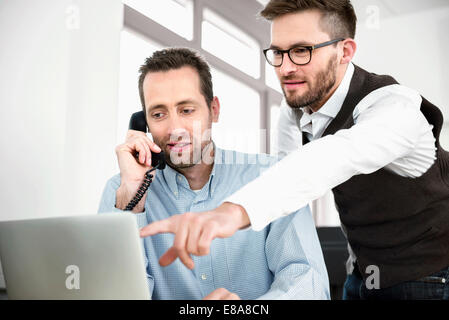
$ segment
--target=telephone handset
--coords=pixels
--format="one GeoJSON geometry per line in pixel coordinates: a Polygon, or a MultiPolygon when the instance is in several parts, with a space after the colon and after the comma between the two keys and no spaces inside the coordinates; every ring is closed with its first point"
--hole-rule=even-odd
{"type": "MultiPolygon", "coordinates": [[[[125,209],[126,210],[131,211],[137,204],[141,200],[145,193],[148,189],[152,181],[153,176],[151,172],[157,169],[163,170],[166,166],[164,152],[156,153],[151,151],[151,165],[153,168],[149,170],[145,173],[145,177],[144,181],[138,190],[136,195],[134,197],[128,204],[125,209]]],[[[129,129],[141,131],[147,133],[147,125],[145,117],[143,111],[133,113],[130,119],[129,125],[129,129]]]]}
{"type": "MultiPolygon", "coordinates": [[[[146,133],[147,131],[147,125],[144,113],[143,111],[139,111],[132,114],[129,124],[129,129],[134,130],[141,131],[146,133]]],[[[151,166],[153,167],[157,167],[157,169],[163,170],[165,167],[165,158],[164,153],[162,150],[160,153],[156,153],[151,151],[151,166]]]]}

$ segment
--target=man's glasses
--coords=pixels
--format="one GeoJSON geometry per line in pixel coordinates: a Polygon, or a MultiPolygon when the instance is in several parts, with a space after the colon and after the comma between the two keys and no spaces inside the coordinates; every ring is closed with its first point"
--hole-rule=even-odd
{"type": "Polygon", "coordinates": [[[345,40],[344,38],[340,38],[310,46],[305,45],[301,46],[296,46],[289,49],[285,50],[270,48],[263,50],[266,59],[269,64],[275,67],[279,67],[282,65],[283,61],[284,54],[287,53],[290,59],[294,64],[299,65],[304,65],[308,64],[311,60],[312,56],[312,51],[319,48],[323,47],[345,40]]]}

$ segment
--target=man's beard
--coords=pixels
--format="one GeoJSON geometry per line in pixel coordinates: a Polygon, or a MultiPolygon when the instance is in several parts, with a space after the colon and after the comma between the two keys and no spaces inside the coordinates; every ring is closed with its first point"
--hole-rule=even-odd
{"type": "MultiPolygon", "coordinates": [[[[198,164],[203,160],[202,157],[205,153],[210,152],[211,148],[213,151],[213,144],[212,140],[207,141],[195,140],[192,144],[191,151],[187,154],[178,153],[177,155],[173,155],[177,161],[172,161],[172,155],[173,151],[169,151],[168,148],[165,148],[164,153],[165,160],[167,164],[174,169],[185,169],[193,167],[198,164]]],[[[155,138],[154,141],[158,146],[166,146],[166,142],[158,141],[155,138]]]]}
{"type": "Polygon", "coordinates": [[[174,163],[170,157],[171,155],[168,151],[165,155],[168,165],[175,169],[186,169],[191,168],[202,162],[202,158],[203,152],[208,151],[210,147],[214,147],[211,140],[209,141],[203,141],[193,142],[192,149],[187,158],[187,154],[182,156],[179,152],[178,155],[178,159],[186,160],[188,161],[178,161],[178,163],[174,163]]]}
{"type": "MultiPolygon", "coordinates": [[[[282,88],[287,104],[293,109],[297,109],[302,108],[307,106],[314,109],[324,100],[335,84],[336,80],[337,68],[337,64],[336,55],[329,60],[326,68],[318,73],[315,78],[314,83],[307,81],[309,87],[309,91],[305,93],[301,96],[295,96],[288,98],[284,89],[282,88]]],[[[287,80],[291,80],[295,78],[291,77],[284,77],[281,81],[287,80]]]]}

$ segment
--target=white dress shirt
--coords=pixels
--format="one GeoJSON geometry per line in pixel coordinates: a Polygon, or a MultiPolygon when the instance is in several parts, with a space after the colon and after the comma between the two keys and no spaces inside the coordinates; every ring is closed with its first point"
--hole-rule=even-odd
{"type": "Polygon", "coordinates": [[[261,230],[273,220],[291,213],[324,195],[333,188],[358,174],[368,174],[383,168],[405,177],[418,177],[427,171],[436,159],[435,139],[432,133],[433,126],[429,124],[420,109],[422,99],[418,92],[401,85],[391,85],[375,90],[362,99],[353,112],[354,125],[350,128],[339,130],[335,134],[321,137],[322,133],[339,111],[347,94],[355,66],[350,63],[341,84],[331,98],[316,113],[308,114],[306,109],[303,117],[299,120],[291,108],[285,105],[281,109],[278,128],[279,148],[284,153],[291,152],[259,177],[239,190],[225,200],[242,205],[247,211],[253,230],[261,230]],[[301,147],[302,141],[301,130],[306,131],[311,142],[301,147]]]}

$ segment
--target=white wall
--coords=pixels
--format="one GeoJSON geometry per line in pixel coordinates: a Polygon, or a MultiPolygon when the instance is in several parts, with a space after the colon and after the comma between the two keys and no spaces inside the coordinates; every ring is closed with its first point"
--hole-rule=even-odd
{"type": "Polygon", "coordinates": [[[449,29],[449,1],[444,2],[437,0],[432,0],[425,6],[421,0],[397,1],[377,1],[355,0],[353,4],[357,12],[359,22],[356,37],[358,48],[354,62],[363,68],[375,73],[392,75],[400,83],[416,90],[441,109],[446,122],[441,137],[442,145],[449,151],[449,38],[447,33],[449,29]],[[376,24],[376,10],[379,19],[376,24]],[[417,10],[412,10],[415,6],[417,10]]]}
{"type": "MultiPolygon", "coordinates": [[[[120,30],[123,26],[121,0],[42,0],[38,1],[8,0],[0,2],[0,90],[1,204],[0,220],[73,214],[95,213],[105,180],[116,171],[114,148],[116,144],[120,30]]],[[[419,91],[443,110],[446,120],[449,121],[449,61],[449,42],[445,33],[449,28],[449,5],[415,11],[394,12],[381,0],[374,1],[354,0],[359,22],[356,39],[359,46],[354,62],[373,72],[392,74],[400,82],[419,91]],[[378,8],[378,28],[373,21],[373,5],[378,8]]],[[[449,149],[449,122],[441,142],[449,149]]],[[[405,10],[422,1],[415,0],[402,2],[405,10]]]]}
{"type": "MultiPolygon", "coordinates": [[[[352,0],[358,19],[356,38],[358,48],[353,62],[363,68],[374,73],[392,75],[400,83],[418,91],[426,98],[440,108],[446,121],[440,137],[441,145],[449,151],[449,39],[447,33],[449,29],[449,1],[429,0],[425,3],[420,0],[352,0]]],[[[319,200],[312,202],[311,206],[317,226],[340,226],[340,221],[332,193],[328,193],[319,200]]]]}
{"type": "Polygon", "coordinates": [[[95,213],[106,179],[114,173],[118,91],[119,49],[120,32],[122,27],[123,7],[120,0],[41,0],[37,1],[9,0],[0,2],[0,141],[1,155],[0,178],[1,189],[0,198],[2,206],[0,220],[95,213]]]}

